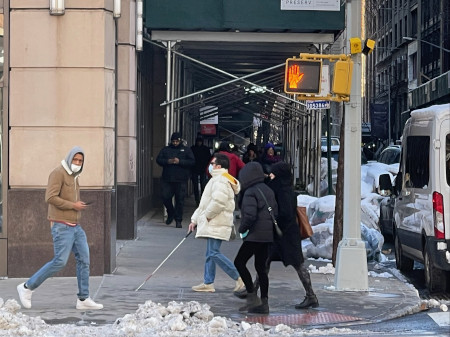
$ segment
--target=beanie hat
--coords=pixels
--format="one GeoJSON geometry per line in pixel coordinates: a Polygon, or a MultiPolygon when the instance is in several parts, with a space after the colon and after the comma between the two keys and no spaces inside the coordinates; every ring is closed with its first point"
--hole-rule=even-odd
{"type": "Polygon", "coordinates": [[[171,137],[171,140],[181,140],[181,134],[178,132],[174,132],[171,137]]]}
{"type": "Polygon", "coordinates": [[[219,146],[219,151],[221,151],[230,152],[230,146],[228,142],[226,141],[222,141],[219,146]]]}
{"type": "Polygon", "coordinates": [[[255,153],[257,150],[257,148],[255,144],[254,143],[250,143],[247,148],[247,150],[253,150],[255,153]]]}
{"type": "Polygon", "coordinates": [[[274,143],[273,145],[271,142],[268,142],[265,146],[264,148],[266,151],[270,148],[275,149],[274,143]]]}

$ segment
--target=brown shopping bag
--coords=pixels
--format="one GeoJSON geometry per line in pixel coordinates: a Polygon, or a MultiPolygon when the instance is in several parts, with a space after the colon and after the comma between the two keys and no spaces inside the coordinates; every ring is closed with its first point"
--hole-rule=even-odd
{"type": "Polygon", "coordinates": [[[312,236],[313,235],[313,231],[306,213],[306,207],[297,206],[296,210],[297,216],[297,221],[299,225],[300,231],[301,239],[306,239],[312,236]]]}

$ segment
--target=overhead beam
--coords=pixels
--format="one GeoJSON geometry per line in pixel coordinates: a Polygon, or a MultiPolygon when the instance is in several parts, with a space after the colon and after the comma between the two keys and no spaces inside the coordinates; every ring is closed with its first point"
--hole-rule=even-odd
{"type": "Polygon", "coordinates": [[[186,41],[209,42],[233,42],[240,43],[244,42],[255,43],[318,43],[320,44],[330,43],[334,43],[334,34],[330,33],[263,33],[259,32],[255,33],[247,32],[212,32],[190,31],[167,31],[151,30],[151,40],[156,41],[186,41]]]}

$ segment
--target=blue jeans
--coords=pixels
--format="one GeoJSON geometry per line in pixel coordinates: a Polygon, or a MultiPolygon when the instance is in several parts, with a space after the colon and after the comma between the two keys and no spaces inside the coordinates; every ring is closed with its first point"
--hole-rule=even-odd
{"type": "Polygon", "coordinates": [[[223,241],[218,239],[208,238],[207,241],[206,257],[204,273],[204,283],[209,284],[214,283],[216,271],[216,264],[228,275],[233,279],[236,280],[239,278],[239,274],[236,268],[232,262],[225,256],[220,252],[221,242],[223,241]]]}
{"type": "Polygon", "coordinates": [[[90,261],[89,248],[86,235],[80,225],[72,227],[58,222],[54,222],[51,231],[53,239],[54,249],[54,256],[52,260],[48,262],[42,267],[26,282],[26,286],[31,290],[33,290],[40,286],[47,278],[51,277],[63,268],[67,263],[71,251],[74,253],[76,261],[76,272],[79,291],[77,295],[79,299],[85,299],[89,297],[89,285],[90,261]]]}

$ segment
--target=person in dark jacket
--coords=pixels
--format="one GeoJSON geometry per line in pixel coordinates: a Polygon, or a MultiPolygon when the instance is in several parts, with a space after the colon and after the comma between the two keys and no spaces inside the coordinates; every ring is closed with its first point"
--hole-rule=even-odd
{"type": "Polygon", "coordinates": [[[199,136],[196,139],[196,144],[190,147],[195,157],[195,164],[192,168],[192,176],[191,176],[193,187],[193,189],[195,200],[198,207],[200,201],[200,197],[204,190],[207,181],[207,177],[206,170],[211,159],[211,153],[209,148],[203,144],[203,138],[199,136]],[[200,191],[198,185],[199,181],[201,190],[200,191]]]}
{"type": "Polygon", "coordinates": [[[260,159],[265,174],[268,175],[271,171],[271,166],[276,163],[280,161],[281,161],[281,157],[275,153],[275,145],[269,142],[264,146],[264,151],[260,159]]]}
{"type": "Polygon", "coordinates": [[[241,189],[239,201],[241,212],[241,223],[239,229],[243,242],[234,261],[234,263],[245,285],[247,291],[246,304],[238,310],[243,311],[247,311],[250,313],[269,313],[268,296],[269,281],[266,266],[266,262],[268,258],[268,250],[270,245],[274,240],[274,232],[272,219],[268,210],[269,205],[272,209],[272,213],[276,217],[278,213],[278,208],[273,191],[264,183],[264,175],[261,164],[257,162],[250,162],[244,166],[239,175],[239,180],[241,184],[241,189]],[[259,279],[261,294],[261,299],[259,299],[254,289],[251,275],[246,266],[247,262],[253,255],[255,267],[259,279]],[[263,194],[267,200],[268,205],[264,199],[263,194]]]}
{"type": "Polygon", "coordinates": [[[183,145],[181,139],[181,134],[175,131],[171,137],[171,143],[160,151],[157,157],[156,162],[163,167],[161,186],[163,203],[167,210],[167,216],[166,224],[170,225],[175,218],[177,228],[182,228],[182,219],[184,203],[184,199],[187,189],[187,183],[190,176],[191,168],[195,163],[195,158],[190,148],[183,145]],[[175,198],[175,208],[172,202],[173,195],[175,198]]]}
{"type": "Polygon", "coordinates": [[[316,296],[312,288],[310,276],[308,271],[304,264],[304,259],[302,251],[300,231],[299,226],[296,220],[296,213],[297,199],[294,191],[292,187],[292,176],[289,164],[282,162],[278,162],[271,166],[270,180],[268,185],[274,192],[278,205],[284,205],[278,211],[277,222],[283,233],[282,237],[275,237],[275,241],[271,245],[269,249],[269,257],[267,263],[267,269],[269,269],[271,261],[282,261],[285,267],[290,265],[295,269],[306,292],[306,298],[299,304],[295,305],[295,309],[303,309],[311,307],[317,307],[319,304],[316,296]]]}
{"type": "Polygon", "coordinates": [[[252,143],[250,143],[247,148],[247,152],[244,154],[243,158],[243,162],[246,164],[252,161],[259,161],[258,151],[256,145],[252,143]]]}

